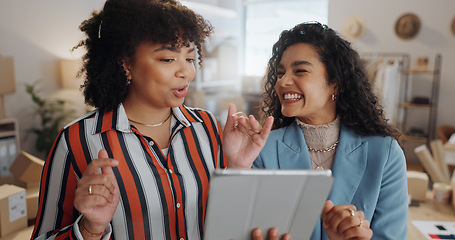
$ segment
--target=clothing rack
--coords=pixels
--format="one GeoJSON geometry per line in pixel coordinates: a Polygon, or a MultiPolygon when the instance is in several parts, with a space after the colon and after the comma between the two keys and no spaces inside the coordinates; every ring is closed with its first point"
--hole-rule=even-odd
{"type": "Polygon", "coordinates": [[[434,59],[427,59],[427,61],[423,66],[419,64],[419,58],[414,66],[410,67],[410,56],[406,53],[391,53],[372,52],[360,54],[366,62],[368,67],[372,62],[398,60],[400,68],[399,73],[400,76],[398,108],[397,121],[393,124],[400,130],[402,134],[400,138],[402,141],[407,159],[416,159],[414,152],[415,147],[419,145],[425,144],[429,147],[432,140],[436,139],[436,124],[438,101],[441,63],[442,59],[440,54],[435,54],[434,59]],[[434,67],[430,66],[429,62],[434,62],[434,67]],[[427,88],[427,84],[432,85],[427,88]],[[422,117],[423,113],[427,117],[422,117]]]}
{"type": "MultiPolygon", "coordinates": [[[[360,54],[361,58],[365,61],[369,76],[369,79],[373,87],[379,85],[375,81],[377,67],[385,63],[395,64],[397,60],[398,68],[397,73],[399,78],[396,86],[398,92],[398,96],[396,96],[396,101],[392,104],[394,105],[393,109],[394,114],[392,119],[390,119],[391,124],[402,130],[403,130],[403,124],[405,116],[404,112],[399,110],[399,104],[405,101],[405,96],[410,95],[403,92],[411,90],[407,87],[407,82],[408,75],[403,73],[409,68],[410,64],[410,58],[409,54],[405,53],[391,52],[368,52],[360,54]]],[[[381,94],[377,94],[381,101],[381,94]]],[[[382,102],[380,103],[385,107],[382,102]]]]}

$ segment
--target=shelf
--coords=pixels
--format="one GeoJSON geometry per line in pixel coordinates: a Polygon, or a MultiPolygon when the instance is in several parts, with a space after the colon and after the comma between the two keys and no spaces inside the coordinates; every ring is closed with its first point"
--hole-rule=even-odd
{"type": "Polygon", "coordinates": [[[415,104],[413,103],[405,102],[400,105],[404,108],[408,108],[425,109],[431,109],[432,105],[430,104],[415,104]]]}
{"type": "Polygon", "coordinates": [[[414,70],[410,69],[408,70],[404,70],[403,73],[408,74],[417,74],[428,75],[432,75],[438,72],[435,70],[414,70]]]}
{"type": "Polygon", "coordinates": [[[417,137],[404,134],[403,133],[400,137],[401,140],[408,141],[418,142],[425,143],[428,141],[428,138],[424,137],[417,137]]]}
{"type": "Polygon", "coordinates": [[[0,138],[14,137],[16,136],[16,132],[14,131],[10,131],[8,132],[0,132],[0,138]]]}
{"type": "Polygon", "coordinates": [[[221,87],[230,86],[234,86],[238,84],[239,84],[237,80],[233,79],[229,79],[225,80],[218,80],[206,81],[202,81],[199,83],[198,83],[200,87],[204,88],[213,87],[221,87]]]}
{"type": "Polygon", "coordinates": [[[404,132],[412,126],[420,128],[428,134],[424,137],[416,137],[404,134],[402,140],[425,143],[429,143],[430,140],[435,139],[436,131],[437,116],[439,92],[439,87],[441,63],[441,55],[436,53],[434,61],[434,66],[429,69],[420,69],[404,66],[404,70],[402,71],[404,82],[401,86],[401,102],[400,106],[402,119],[400,129],[404,132]],[[407,101],[417,92],[412,88],[420,88],[419,99],[415,97],[416,101],[411,102],[407,101]],[[416,110],[424,110],[428,112],[415,113],[408,111],[409,109],[416,110]],[[432,85],[429,88],[427,83],[422,84],[421,80],[428,80],[432,85]],[[422,126],[425,121],[419,121],[427,119],[426,126],[422,126]],[[414,102],[416,102],[423,102],[420,104],[414,102]],[[423,94],[421,90],[425,90],[423,94]],[[412,81],[414,80],[420,80],[418,81],[412,81]]]}
{"type": "Polygon", "coordinates": [[[208,15],[226,18],[236,18],[237,14],[234,10],[225,8],[210,4],[196,2],[184,1],[180,1],[181,3],[189,8],[194,10],[196,12],[204,16],[208,15]]]}

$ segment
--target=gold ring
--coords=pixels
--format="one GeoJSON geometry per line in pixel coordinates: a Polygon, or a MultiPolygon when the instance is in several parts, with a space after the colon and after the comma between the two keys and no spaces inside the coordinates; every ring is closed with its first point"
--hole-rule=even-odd
{"type": "Polygon", "coordinates": [[[350,212],[351,217],[352,216],[355,216],[355,211],[353,209],[349,208],[346,209],[350,212]]]}
{"type": "Polygon", "coordinates": [[[92,195],[93,194],[92,189],[92,185],[90,185],[88,189],[89,195],[92,195]]]}
{"type": "Polygon", "coordinates": [[[359,216],[360,222],[358,226],[358,227],[362,227],[363,223],[363,219],[360,217],[359,216]]]}

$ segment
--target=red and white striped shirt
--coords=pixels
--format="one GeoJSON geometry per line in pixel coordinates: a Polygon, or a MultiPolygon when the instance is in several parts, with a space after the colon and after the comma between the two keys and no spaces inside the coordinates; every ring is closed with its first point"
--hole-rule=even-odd
{"type": "Polygon", "coordinates": [[[74,196],[77,182],[82,176],[88,164],[96,158],[100,149],[106,149],[110,157],[119,161],[119,165],[113,169],[119,186],[121,198],[111,223],[111,234],[106,235],[103,239],[157,239],[161,240],[182,239],[202,239],[210,176],[214,168],[225,168],[226,162],[221,146],[222,135],[219,124],[213,115],[205,110],[189,108],[183,105],[174,109],[171,125],[171,138],[167,154],[164,156],[158,145],[150,138],[143,135],[129,123],[124,109],[121,104],[118,108],[108,112],[96,110],[70,124],[62,130],[56,140],[43,169],[37,217],[32,239],[82,239],[76,223],[81,215],[73,206],[74,196]]]}

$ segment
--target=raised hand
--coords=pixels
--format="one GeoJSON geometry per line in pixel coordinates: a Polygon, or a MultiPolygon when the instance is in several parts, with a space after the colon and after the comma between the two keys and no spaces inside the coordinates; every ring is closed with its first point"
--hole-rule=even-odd
{"type": "Polygon", "coordinates": [[[114,174],[112,168],[118,165],[118,161],[108,157],[106,150],[103,149],[99,151],[98,158],[93,160],[88,166],[82,177],[78,182],[76,191],[75,192],[74,207],[85,217],[83,222],[80,222],[86,230],[92,233],[96,233],[103,232],[111,220],[114,214],[120,199],[120,194],[117,182],[114,174]],[[101,169],[101,173],[99,173],[99,169],[101,169]]]}
{"type": "Polygon", "coordinates": [[[330,240],[342,240],[349,239],[364,240],[371,239],[373,233],[371,229],[369,228],[370,224],[368,220],[364,219],[364,214],[362,211],[358,211],[354,205],[336,205],[335,207],[332,201],[328,200],[325,204],[322,217],[323,221],[323,225],[330,240]]]}
{"type": "Polygon", "coordinates": [[[251,114],[248,118],[244,113],[238,112],[235,104],[230,104],[229,107],[227,121],[223,133],[223,150],[227,157],[227,161],[228,168],[250,168],[264,146],[266,142],[273,123],[273,117],[269,117],[263,127],[251,114]]]}

